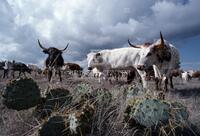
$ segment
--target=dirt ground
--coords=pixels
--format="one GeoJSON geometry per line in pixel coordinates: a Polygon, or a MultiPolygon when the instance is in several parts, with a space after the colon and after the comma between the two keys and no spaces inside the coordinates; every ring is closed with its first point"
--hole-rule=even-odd
{"type": "MultiPolygon", "coordinates": [[[[27,110],[21,111],[17,111],[9,109],[6,108],[2,103],[2,97],[0,97],[0,136],[27,136],[29,135],[33,136],[38,135],[36,131],[40,125],[40,124],[37,120],[33,118],[32,114],[33,108],[27,110]]],[[[193,79],[187,83],[184,83],[181,79],[177,78],[175,80],[174,78],[174,83],[175,89],[170,89],[170,91],[166,93],[166,99],[174,101],[178,101],[182,103],[188,107],[188,110],[190,114],[189,118],[192,123],[196,125],[199,129],[200,131],[200,81],[197,79],[193,79]]],[[[103,87],[108,89],[125,84],[126,83],[122,81],[111,83],[113,84],[107,83],[98,83],[98,80],[93,78],[87,77],[82,78],[74,77],[66,78],[65,76],[62,83],[58,82],[57,83],[58,79],[54,78],[54,79],[53,83],[49,84],[44,76],[32,76],[39,86],[43,91],[47,89],[49,85],[52,86],[59,87],[63,87],[72,90],[73,86],[78,83],[82,82],[86,82],[94,85],[98,87],[103,87]]],[[[10,79],[4,79],[0,78],[0,92],[3,90],[6,84],[9,80],[10,79]]],[[[151,86],[153,89],[152,84],[154,83],[151,83],[151,86]]]]}

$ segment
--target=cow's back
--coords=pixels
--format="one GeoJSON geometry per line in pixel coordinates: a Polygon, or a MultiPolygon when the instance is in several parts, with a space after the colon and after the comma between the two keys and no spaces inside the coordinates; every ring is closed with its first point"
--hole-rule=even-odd
{"type": "Polygon", "coordinates": [[[111,68],[119,68],[133,66],[135,67],[139,60],[139,53],[140,49],[136,49],[131,47],[126,47],[128,48],[121,48],[110,50],[104,50],[99,52],[103,55],[102,56],[104,65],[108,65],[109,67],[109,64],[111,68]]]}

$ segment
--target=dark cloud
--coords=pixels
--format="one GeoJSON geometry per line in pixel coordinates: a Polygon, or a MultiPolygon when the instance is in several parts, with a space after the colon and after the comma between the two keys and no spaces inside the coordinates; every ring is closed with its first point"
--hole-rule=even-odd
{"type": "Polygon", "coordinates": [[[55,46],[62,49],[69,42],[69,50],[63,54],[66,61],[75,61],[84,64],[87,53],[94,49],[114,48],[127,46],[127,39],[130,38],[133,42],[138,43],[146,41],[151,41],[159,37],[159,31],[162,31],[166,39],[170,40],[187,38],[200,34],[200,25],[199,10],[200,0],[147,0],[143,1],[135,0],[126,0],[122,1],[116,0],[65,0],[44,0],[39,2],[34,0],[0,0],[0,14],[1,18],[0,23],[0,58],[5,59],[16,59],[22,61],[34,63],[41,63],[46,57],[41,51],[37,44],[37,39],[40,39],[45,46],[55,46]]]}

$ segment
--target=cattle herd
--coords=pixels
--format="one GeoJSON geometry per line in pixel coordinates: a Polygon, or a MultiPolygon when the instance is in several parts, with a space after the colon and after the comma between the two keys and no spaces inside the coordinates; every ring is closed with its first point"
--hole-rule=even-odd
{"type": "Polygon", "coordinates": [[[65,62],[63,56],[62,58],[62,53],[67,49],[69,44],[67,44],[65,48],[61,50],[54,47],[45,48],[38,39],[38,46],[44,51],[42,52],[48,55],[45,61],[45,67],[43,70],[36,65],[30,64],[25,64],[21,62],[9,61],[4,61],[0,62],[0,68],[3,72],[2,78],[9,78],[10,75],[13,79],[15,77],[15,73],[17,70],[19,74],[18,77],[20,77],[22,72],[25,77],[26,73],[38,75],[45,75],[50,83],[51,82],[52,76],[58,74],[60,80],[62,83],[62,74],[70,73],[72,75],[76,74],[82,78],[90,76],[98,79],[99,82],[111,82],[111,80],[124,80],[128,83],[130,83],[134,80],[141,82],[144,88],[147,88],[147,84],[149,80],[155,81],[155,88],[158,90],[163,90],[168,91],[168,79],[171,88],[174,88],[173,81],[173,77],[180,77],[184,82],[188,82],[192,78],[196,78],[200,79],[200,71],[184,71],[180,69],[180,62],[179,53],[177,49],[171,44],[163,38],[161,31],[160,34],[160,38],[156,42],[152,43],[146,43],[139,45],[134,45],[128,40],[129,47],[110,49],[103,50],[96,52],[91,52],[87,54],[88,70],[87,72],[83,72],[83,68],[78,65],[79,64],[73,63],[65,62]]]}

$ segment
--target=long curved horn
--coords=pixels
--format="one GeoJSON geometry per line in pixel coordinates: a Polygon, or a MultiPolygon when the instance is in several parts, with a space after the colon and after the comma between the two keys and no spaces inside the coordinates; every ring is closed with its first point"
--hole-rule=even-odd
{"type": "Polygon", "coordinates": [[[164,41],[161,31],[160,33],[161,45],[163,45],[164,47],[165,43],[164,45],[164,41]]]}
{"type": "Polygon", "coordinates": [[[38,43],[41,49],[42,48],[44,50],[46,50],[46,48],[42,46],[42,45],[39,40],[38,38],[38,43]]]}
{"type": "Polygon", "coordinates": [[[129,40],[128,38],[128,42],[130,46],[136,48],[140,48],[140,47],[133,45],[129,40]]]}
{"type": "Polygon", "coordinates": [[[64,51],[68,48],[69,42],[63,50],[59,50],[63,52],[64,51]]]}

